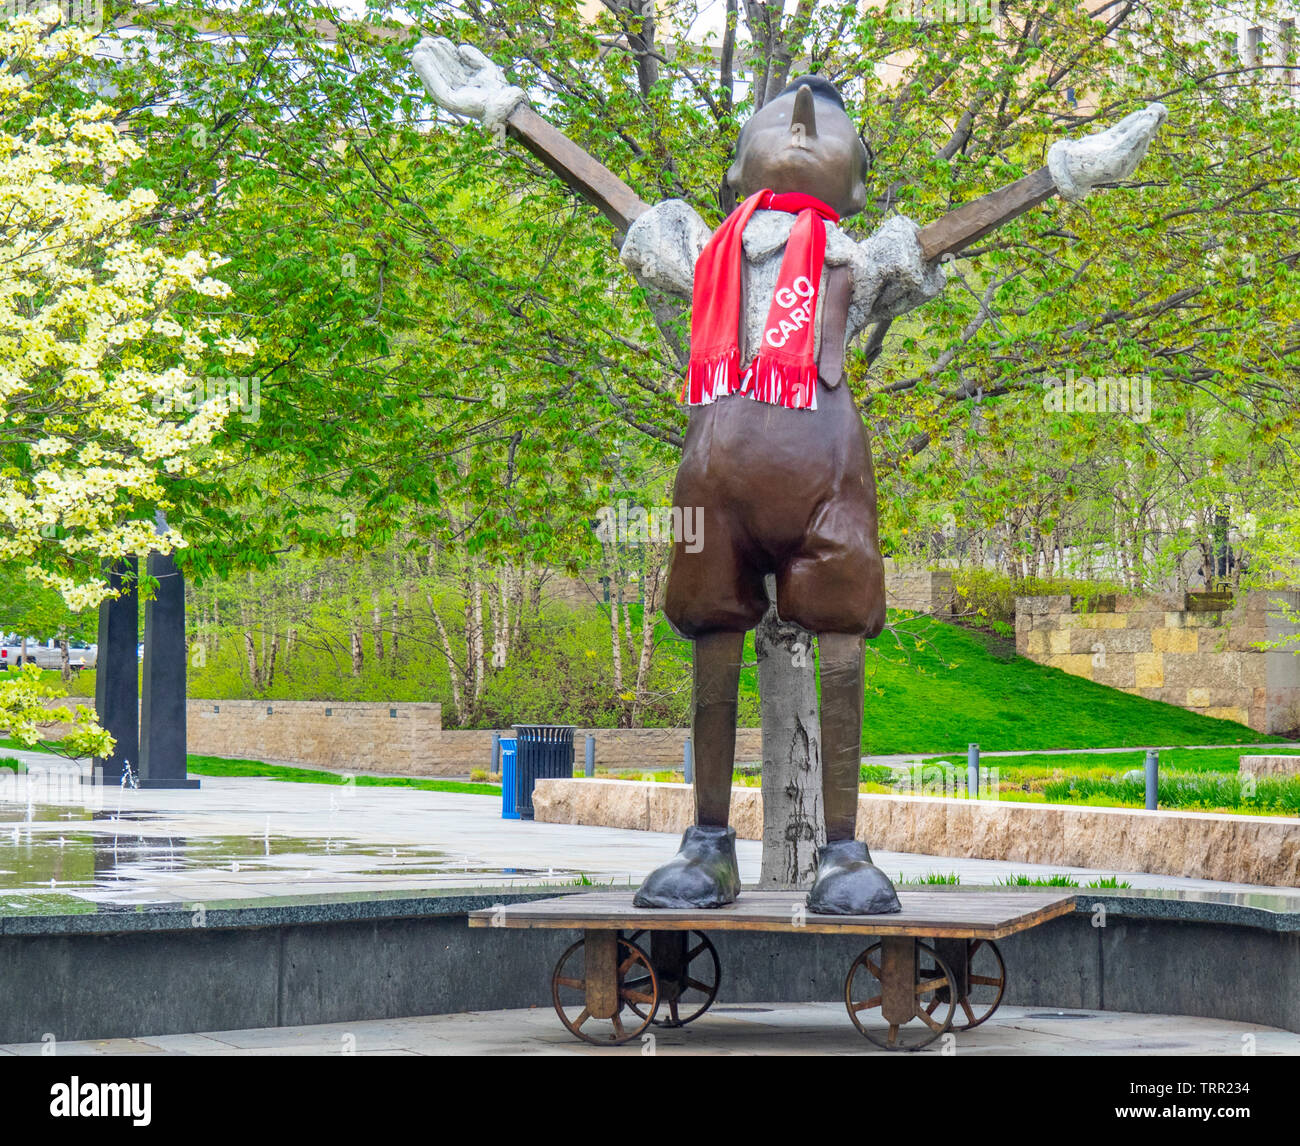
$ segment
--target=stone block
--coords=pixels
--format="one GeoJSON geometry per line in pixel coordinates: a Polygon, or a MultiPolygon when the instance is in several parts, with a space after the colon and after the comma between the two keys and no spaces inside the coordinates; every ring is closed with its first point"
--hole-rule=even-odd
{"type": "Polygon", "coordinates": [[[1188,654],[1197,652],[1199,645],[1197,633],[1181,627],[1170,627],[1167,623],[1165,628],[1153,630],[1151,634],[1151,651],[1188,654]]]}
{"type": "Polygon", "coordinates": [[[1103,663],[1095,664],[1092,669],[1092,679],[1100,684],[1118,688],[1136,688],[1135,655],[1124,653],[1108,654],[1104,658],[1103,663]]]}
{"type": "Polygon", "coordinates": [[[659,782],[649,786],[648,817],[648,829],[652,831],[679,834],[695,822],[694,795],[692,785],[659,782]]]}
{"type": "Polygon", "coordinates": [[[1212,718],[1233,721],[1244,725],[1248,723],[1250,716],[1249,708],[1245,706],[1233,706],[1231,707],[1210,707],[1204,710],[1204,715],[1212,718]]]}
{"type": "Polygon", "coordinates": [[[1140,689],[1159,688],[1164,685],[1163,666],[1163,656],[1158,653],[1137,653],[1134,658],[1135,678],[1135,686],[1140,689]]]}
{"type": "MultiPolygon", "coordinates": [[[[1127,629],[1097,630],[1088,634],[1087,647],[1073,647],[1071,652],[1097,651],[1093,646],[1099,645],[1108,656],[1114,653],[1124,653],[1129,654],[1148,653],[1152,651],[1151,634],[1145,630],[1127,629]]],[[[1080,635],[1077,631],[1075,637],[1080,635]]]]}
{"type": "Polygon", "coordinates": [[[1252,775],[1258,778],[1266,776],[1277,777],[1291,777],[1300,776],[1300,754],[1276,755],[1242,755],[1239,760],[1239,772],[1243,775],[1252,775]]]}
{"type": "Polygon", "coordinates": [[[1053,656],[1048,658],[1048,664],[1052,667],[1059,668],[1068,673],[1086,678],[1091,679],[1093,668],[1091,655],[1075,655],[1053,656]]]}

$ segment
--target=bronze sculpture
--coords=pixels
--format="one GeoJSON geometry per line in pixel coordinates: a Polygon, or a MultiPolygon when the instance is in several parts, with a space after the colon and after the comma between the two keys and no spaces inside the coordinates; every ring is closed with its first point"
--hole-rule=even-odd
{"type": "Polygon", "coordinates": [[[886,621],[883,569],[877,541],[876,499],[869,440],[851,393],[841,384],[845,346],[870,323],[898,316],[936,296],[946,281],[940,260],[1053,195],[1079,200],[1097,184],[1130,175],[1167,112],[1154,103],[1094,137],[1052,145],[1047,166],[922,228],[897,215],[866,239],[855,243],[835,223],[865,207],[868,154],[834,87],[821,77],[801,76],[754,114],[742,129],[724,185],[724,204],[743,200],[715,235],[685,201],[669,200],[652,207],[528,108],[525,95],[476,49],[426,38],[412,55],[416,69],[439,105],[475,117],[515,138],[626,233],[620,256],[641,282],[694,301],[692,360],[683,394],[692,407],[673,503],[702,513],[702,547],[674,546],[664,611],[673,628],[694,642],[695,825],[687,829],[678,855],[647,877],[634,900],[641,907],[714,908],[733,901],[740,891],[733,830],[728,824],[743,636],[769,607],[764,577],[774,574],[778,615],[817,634],[826,834],[807,906],[820,914],[876,914],[900,910],[893,886],[855,835],[864,697],[865,639],[878,635],[886,621]]]}

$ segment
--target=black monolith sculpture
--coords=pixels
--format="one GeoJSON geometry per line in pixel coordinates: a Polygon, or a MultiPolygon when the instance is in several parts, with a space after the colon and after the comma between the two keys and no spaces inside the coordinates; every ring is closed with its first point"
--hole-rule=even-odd
{"type": "Polygon", "coordinates": [[[117,564],[108,575],[110,586],[122,590],[120,595],[103,601],[99,611],[95,701],[98,723],[114,737],[116,744],[111,757],[94,761],[95,780],[111,786],[120,786],[127,764],[135,775],[139,769],[138,639],[137,558],[131,557],[117,564]]]}
{"type": "MultiPolygon", "coordinates": [[[[154,552],[148,556],[147,573],[158,582],[153,599],[146,603],[140,741],[140,787],[145,788],[199,788],[199,779],[187,779],[186,670],[185,583],[172,555],[154,552]]],[[[157,518],[160,533],[167,528],[161,512],[157,518]]]]}

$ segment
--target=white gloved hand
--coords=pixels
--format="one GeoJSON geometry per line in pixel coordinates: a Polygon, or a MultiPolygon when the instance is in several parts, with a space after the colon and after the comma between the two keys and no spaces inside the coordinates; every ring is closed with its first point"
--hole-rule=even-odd
{"type": "Polygon", "coordinates": [[[454,46],[448,39],[424,37],[414,49],[411,57],[413,66],[431,97],[444,109],[481,121],[490,129],[497,129],[520,103],[528,100],[521,88],[509,84],[500,68],[473,45],[454,46]]]}
{"type": "Polygon", "coordinates": [[[1082,200],[1097,184],[1118,181],[1130,176],[1145,154],[1151,140],[1169,113],[1162,103],[1152,103],[1126,117],[1109,129],[1077,140],[1058,141],[1049,150],[1046,161],[1060,196],[1071,202],[1082,200]]]}

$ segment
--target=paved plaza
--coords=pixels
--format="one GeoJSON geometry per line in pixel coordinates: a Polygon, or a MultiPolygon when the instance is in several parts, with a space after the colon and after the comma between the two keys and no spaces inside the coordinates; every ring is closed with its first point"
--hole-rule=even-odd
{"type": "MultiPolygon", "coordinates": [[[[619,1048],[596,1047],[580,1042],[562,1028],[552,1007],[307,1026],[59,1043],[58,1055],[180,1055],[203,1056],[299,1055],[585,1055],[698,1054],[736,1056],[806,1054],[854,1055],[883,1054],[853,1029],[840,1003],[719,1005],[684,1029],[655,1028],[650,1045],[640,1039],[619,1048]]],[[[1300,1054],[1300,1035],[1259,1026],[1204,1018],[1015,1007],[1007,1005],[983,1027],[955,1034],[948,1047],[958,1055],[1121,1056],[1275,1056],[1300,1054]]],[[[43,1043],[0,1045],[0,1055],[41,1055],[43,1043]]],[[[942,1040],[918,1054],[942,1054],[942,1040]]]]}

